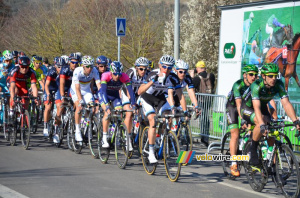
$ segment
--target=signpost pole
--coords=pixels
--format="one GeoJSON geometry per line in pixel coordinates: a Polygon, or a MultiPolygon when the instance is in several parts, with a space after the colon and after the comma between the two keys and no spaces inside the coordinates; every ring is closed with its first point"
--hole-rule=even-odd
{"type": "Polygon", "coordinates": [[[118,61],[120,61],[120,50],[121,42],[121,38],[122,37],[118,36],[118,61]]]}

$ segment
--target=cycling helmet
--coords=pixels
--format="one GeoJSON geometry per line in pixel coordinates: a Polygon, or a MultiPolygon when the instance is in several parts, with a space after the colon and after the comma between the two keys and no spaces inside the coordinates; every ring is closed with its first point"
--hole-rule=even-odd
{"type": "Polygon", "coordinates": [[[25,56],[27,55],[23,52],[21,50],[18,54],[19,57],[25,56]]]}
{"type": "Polygon", "coordinates": [[[121,62],[117,61],[113,61],[110,65],[110,71],[113,73],[119,73],[119,74],[123,72],[123,64],[121,62]]]}
{"type": "Polygon", "coordinates": [[[148,67],[149,65],[149,60],[147,58],[143,57],[139,57],[135,62],[135,66],[144,66],[148,67]]]}
{"type": "Polygon", "coordinates": [[[266,63],[268,64],[264,64],[261,69],[261,73],[263,74],[274,73],[278,73],[279,71],[278,65],[274,63],[266,63]]]}
{"type": "Polygon", "coordinates": [[[175,64],[175,60],[172,56],[168,55],[163,55],[160,59],[160,64],[173,65],[175,64]]]}
{"type": "Polygon", "coordinates": [[[18,57],[18,51],[12,51],[12,54],[14,58],[17,57],[18,57]]]}
{"type": "Polygon", "coordinates": [[[67,55],[63,55],[60,57],[64,59],[66,64],[70,63],[69,62],[69,57],[67,55]]]}
{"type": "Polygon", "coordinates": [[[258,73],[258,69],[256,65],[250,64],[251,65],[247,65],[242,68],[242,73],[247,73],[251,71],[258,73]]]}
{"type": "Polygon", "coordinates": [[[84,66],[94,65],[94,60],[91,56],[87,55],[86,55],[82,57],[81,64],[84,66]]]}
{"type": "Polygon", "coordinates": [[[110,66],[110,65],[112,62],[113,61],[109,58],[107,58],[108,62],[108,66],[110,66]]]}
{"type": "Polygon", "coordinates": [[[33,56],[32,58],[32,62],[42,62],[42,57],[38,56],[33,56]]]}
{"type": "Polygon", "coordinates": [[[4,62],[6,60],[12,60],[13,59],[13,55],[12,54],[9,50],[5,50],[3,53],[3,58],[4,62]]]}
{"type": "Polygon", "coordinates": [[[108,65],[108,58],[102,55],[100,56],[98,56],[96,60],[96,63],[99,64],[108,65]]]}
{"type": "Polygon", "coordinates": [[[182,60],[180,59],[176,61],[175,66],[177,70],[180,69],[188,70],[189,69],[189,65],[185,62],[182,60]]]}
{"type": "Polygon", "coordinates": [[[19,57],[18,60],[18,64],[21,66],[29,66],[30,64],[30,59],[26,56],[21,56],[23,57],[19,57]]]}
{"type": "Polygon", "coordinates": [[[80,61],[78,60],[80,60],[80,56],[76,53],[71,53],[69,57],[69,61],[73,59],[80,61]]]}
{"type": "Polygon", "coordinates": [[[66,65],[64,58],[60,57],[59,56],[56,60],[55,65],[61,67],[66,65]]]}
{"type": "Polygon", "coordinates": [[[53,64],[55,65],[58,60],[58,58],[61,58],[59,57],[54,57],[54,61],[53,64]]]}

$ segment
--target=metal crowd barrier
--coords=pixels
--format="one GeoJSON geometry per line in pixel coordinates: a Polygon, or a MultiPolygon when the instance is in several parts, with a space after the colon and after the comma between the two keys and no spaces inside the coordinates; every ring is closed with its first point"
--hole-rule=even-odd
{"type": "MultiPolygon", "coordinates": [[[[190,128],[192,132],[193,137],[196,138],[201,136],[201,139],[204,139],[204,141],[209,142],[208,151],[215,149],[221,149],[221,142],[222,138],[226,132],[227,128],[226,107],[226,101],[227,101],[226,97],[222,95],[204,94],[200,93],[196,93],[196,97],[198,102],[198,106],[202,109],[202,113],[197,120],[191,120],[190,124],[190,128]]],[[[191,101],[189,96],[187,92],[184,93],[187,103],[187,105],[191,105],[191,101]]]]}
{"type": "MultiPolygon", "coordinates": [[[[300,153],[300,143],[298,139],[299,138],[294,137],[294,136],[296,132],[296,128],[294,127],[289,127],[284,129],[286,134],[290,139],[293,146],[293,151],[296,153],[300,153]]],[[[291,123],[292,121],[287,115],[280,101],[281,100],[275,100],[277,110],[277,114],[281,116],[285,121],[291,123]]],[[[290,101],[292,105],[293,106],[297,117],[300,117],[300,102],[290,101]]]]}

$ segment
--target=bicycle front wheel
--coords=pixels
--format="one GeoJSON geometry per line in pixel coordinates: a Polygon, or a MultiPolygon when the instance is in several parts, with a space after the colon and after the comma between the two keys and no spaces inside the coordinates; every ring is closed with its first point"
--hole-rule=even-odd
{"type": "Polygon", "coordinates": [[[29,114],[27,110],[26,109],[22,117],[21,118],[21,139],[23,148],[27,150],[29,146],[30,140],[30,131],[31,133],[30,126],[30,118],[29,114]]]}
{"type": "MultiPolygon", "coordinates": [[[[229,146],[230,142],[231,134],[230,132],[227,132],[224,136],[222,140],[221,149],[222,156],[223,155],[230,155],[230,150],[229,146]]],[[[224,161],[222,163],[223,170],[225,175],[228,179],[235,179],[236,177],[230,174],[230,169],[232,162],[230,160],[228,161],[227,162],[225,158],[224,161]]]]}
{"type": "Polygon", "coordinates": [[[164,137],[163,153],[164,159],[165,168],[168,178],[173,182],[177,181],[179,177],[181,168],[181,164],[176,162],[180,153],[180,149],[177,137],[174,132],[170,131],[169,131],[166,137],[164,137]]]}
{"type": "MultiPolygon", "coordinates": [[[[248,163],[248,161],[245,161],[244,164],[245,173],[247,177],[247,179],[251,187],[254,191],[261,192],[266,184],[268,179],[268,173],[265,167],[265,161],[262,161],[262,159],[261,148],[259,144],[257,149],[259,160],[260,162],[261,160],[262,164],[259,168],[255,169],[252,168],[248,163]]],[[[249,155],[250,157],[250,151],[251,141],[248,140],[245,145],[245,147],[243,153],[245,155],[249,155]]]]}
{"type": "Polygon", "coordinates": [[[280,148],[276,151],[278,151],[278,157],[276,157],[276,177],[277,183],[281,189],[285,197],[291,198],[298,197],[299,194],[300,184],[299,162],[297,160],[295,155],[288,145],[284,144],[282,144],[280,148]]]}
{"type": "Polygon", "coordinates": [[[8,121],[9,125],[8,130],[8,134],[10,145],[13,146],[16,144],[17,134],[18,124],[16,116],[11,117],[9,116],[7,117],[9,118],[8,121]]]}
{"type": "Polygon", "coordinates": [[[93,117],[92,121],[90,123],[88,134],[88,140],[90,152],[93,158],[97,159],[98,157],[99,159],[98,150],[98,138],[99,128],[97,122],[96,117],[93,117]]]}
{"type": "MultiPolygon", "coordinates": [[[[193,145],[192,133],[188,125],[181,125],[177,137],[178,137],[178,141],[180,146],[180,151],[192,151],[193,145]]],[[[188,165],[186,164],[181,164],[184,165],[188,165]]]]}
{"type": "Polygon", "coordinates": [[[67,129],[66,127],[67,133],[67,143],[69,150],[74,151],[72,140],[73,140],[73,135],[75,135],[75,128],[74,124],[73,119],[72,117],[69,117],[67,122],[68,124],[67,129]]]}
{"type": "Polygon", "coordinates": [[[149,146],[148,133],[149,127],[145,127],[141,134],[140,148],[142,160],[143,166],[147,174],[151,175],[154,174],[155,171],[157,166],[157,163],[151,164],[148,159],[149,153],[149,146]]]}
{"type": "Polygon", "coordinates": [[[3,127],[4,137],[6,141],[9,141],[9,121],[8,114],[9,106],[7,105],[3,105],[3,127]]]}
{"type": "Polygon", "coordinates": [[[116,131],[115,142],[115,155],[117,162],[118,167],[122,169],[124,169],[127,163],[128,159],[129,150],[129,146],[126,144],[129,144],[129,138],[128,131],[124,123],[120,123],[122,124],[118,126],[116,131]]]}

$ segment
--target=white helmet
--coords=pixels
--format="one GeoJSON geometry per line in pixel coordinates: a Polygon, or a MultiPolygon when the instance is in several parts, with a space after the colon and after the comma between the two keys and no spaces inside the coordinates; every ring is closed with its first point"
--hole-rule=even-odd
{"type": "Polygon", "coordinates": [[[81,59],[82,56],[81,52],[76,52],[76,53],[81,59]]]}
{"type": "Polygon", "coordinates": [[[94,60],[91,56],[87,55],[86,55],[82,57],[81,64],[84,66],[94,65],[94,60]]]}
{"type": "Polygon", "coordinates": [[[147,58],[143,57],[139,57],[135,62],[135,66],[144,66],[148,67],[149,65],[149,60],[147,58]]]}
{"type": "Polygon", "coordinates": [[[69,62],[69,57],[67,55],[63,55],[60,57],[64,59],[66,64],[70,63],[69,62]]]}
{"type": "Polygon", "coordinates": [[[158,63],[162,64],[171,65],[173,66],[175,64],[175,60],[172,56],[168,55],[164,55],[160,58],[160,62],[158,63]]]}
{"type": "Polygon", "coordinates": [[[3,53],[3,60],[12,60],[13,58],[13,56],[11,52],[7,50],[6,49],[3,53]]]}
{"type": "Polygon", "coordinates": [[[180,59],[176,61],[175,66],[177,70],[180,69],[188,70],[189,68],[189,67],[188,63],[185,62],[181,59],[180,59]]]}

